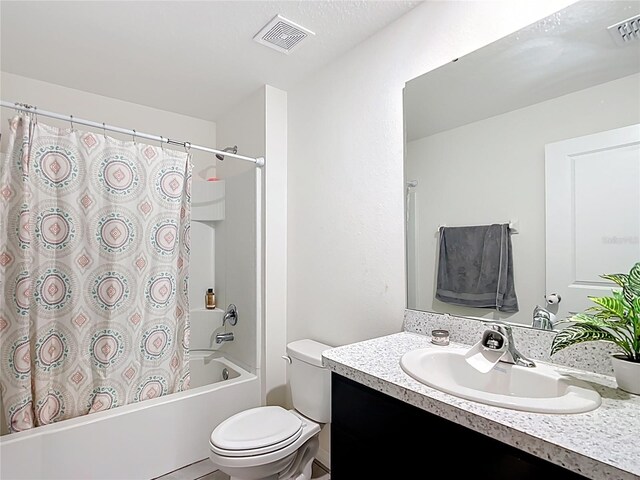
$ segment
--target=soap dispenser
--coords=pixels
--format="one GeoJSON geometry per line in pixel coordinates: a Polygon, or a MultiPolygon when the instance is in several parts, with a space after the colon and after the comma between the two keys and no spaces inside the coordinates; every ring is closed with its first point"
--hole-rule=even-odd
{"type": "Polygon", "coordinates": [[[205,308],[208,309],[215,309],[216,305],[214,292],[212,288],[209,288],[206,293],[205,296],[205,308]]]}

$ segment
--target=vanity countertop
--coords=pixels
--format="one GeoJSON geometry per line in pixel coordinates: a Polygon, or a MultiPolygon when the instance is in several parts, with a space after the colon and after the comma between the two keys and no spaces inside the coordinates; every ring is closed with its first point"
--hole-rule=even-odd
{"type": "MultiPolygon", "coordinates": [[[[640,446],[638,439],[640,428],[640,396],[628,394],[617,388],[613,377],[552,365],[559,371],[589,382],[602,398],[602,406],[590,412],[577,414],[548,414],[530,413],[482,404],[450,395],[422,384],[405,373],[400,366],[400,359],[405,352],[420,348],[444,348],[431,343],[431,337],[408,332],[402,332],[323,351],[323,363],[334,372],[427,411],[547,460],[592,479],[623,480],[640,479],[640,446]]],[[[466,345],[450,343],[450,347],[470,348],[466,345]]]]}

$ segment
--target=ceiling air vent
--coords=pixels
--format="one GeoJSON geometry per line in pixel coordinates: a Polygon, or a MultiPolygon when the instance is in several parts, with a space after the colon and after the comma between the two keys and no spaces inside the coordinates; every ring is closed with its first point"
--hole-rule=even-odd
{"type": "Polygon", "coordinates": [[[254,36],[254,40],[259,43],[274,49],[282,53],[288,54],[303,41],[306,37],[316,35],[313,32],[279,15],[277,15],[254,36]]]}
{"type": "Polygon", "coordinates": [[[640,15],[639,15],[608,27],[609,32],[616,44],[623,46],[640,40],[640,15]]]}

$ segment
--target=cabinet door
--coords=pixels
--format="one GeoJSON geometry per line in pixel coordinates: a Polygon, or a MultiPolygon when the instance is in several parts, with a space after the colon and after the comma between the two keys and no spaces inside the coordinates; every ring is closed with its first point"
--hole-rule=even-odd
{"type": "Polygon", "coordinates": [[[608,296],[615,284],[603,279],[598,275],[613,273],[627,273],[633,264],[640,259],[640,124],[548,144],[545,148],[546,203],[546,294],[557,293],[562,299],[558,307],[558,319],[567,317],[592,305],[587,296],[608,296]]]}
{"type": "Polygon", "coordinates": [[[354,381],[333,373],[332,380],[331,471],[331,480],[416,480],[442,478],[467,478],[475,480],[538,480],[546,478],[560,478],[564,480],[585,480],[583,477],[523,451],[360,384],[354,381]]]}

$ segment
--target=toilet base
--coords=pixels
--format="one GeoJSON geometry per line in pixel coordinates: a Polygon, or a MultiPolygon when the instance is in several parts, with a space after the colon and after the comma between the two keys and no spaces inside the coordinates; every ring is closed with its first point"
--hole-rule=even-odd
{"type": "Polygon", "coordinates": [[[319,441],[317,435],[313,437],[302,446],[298,452],[296,458],[292,464],[287,470],[292,473],[284,472],[282,473],[281,480],[311,480],[312,474],[312,465],[319,448],[319,441]]]}
{"type": "Polygon", "coordinates": [[[319,447],[318,435],[316,434],[305,443],[294,453],[272,464],[262,465],[258,467],[239,467],[233,468],[217,466],[222,471],[230,475],[230,480],[311,480],[312,474],[312,464],[319,447]],[[260,475],[269,472],[266,476],[260,475]],[[278,473],[271,473],[275,471],[278,473]]]}
{"type": "Polygon", "coordinates": [[[293,480],[311,480],[312,476],[312,471],[313,457],[307,464],[302,473],[295,479],[293,480]]]}

